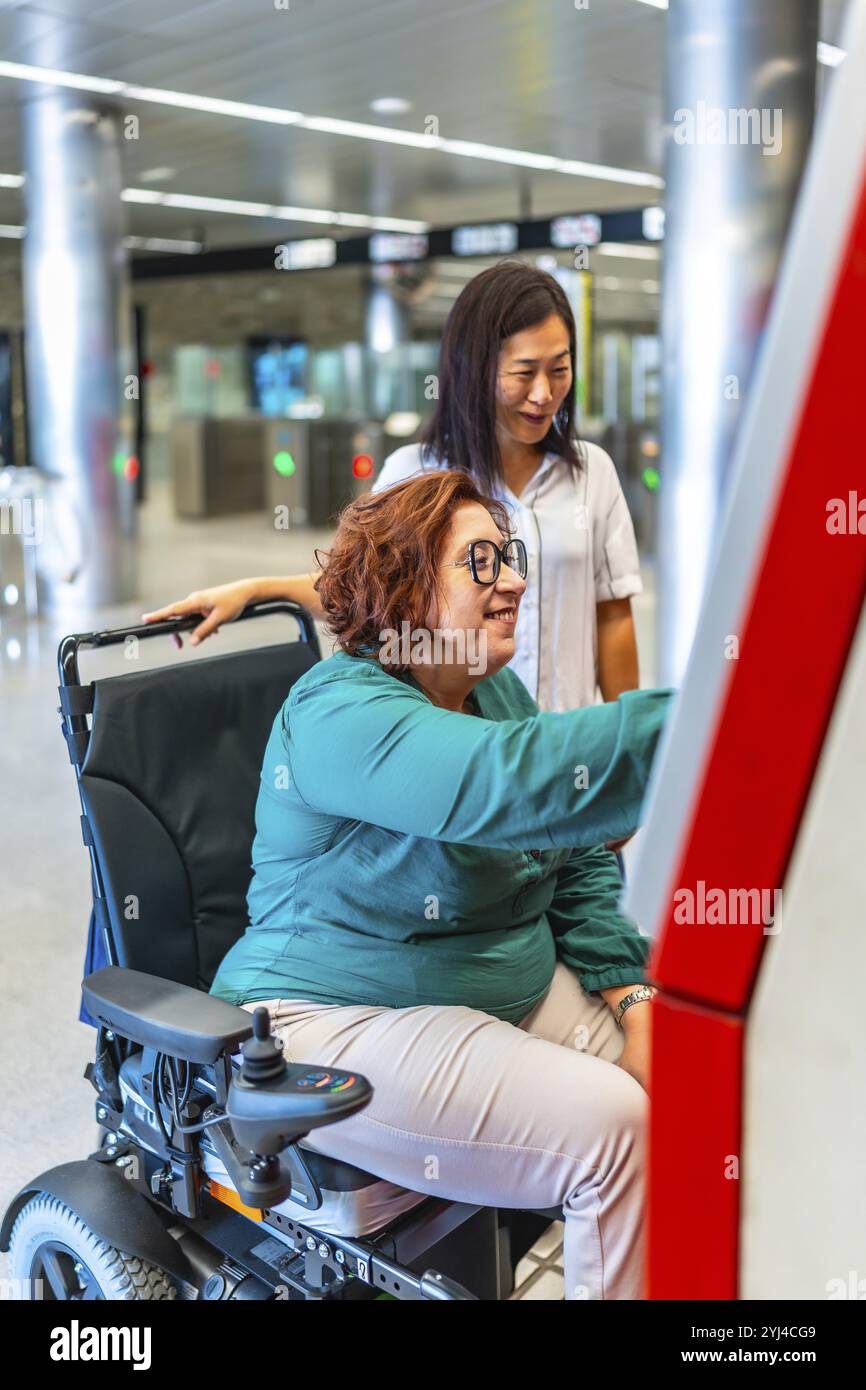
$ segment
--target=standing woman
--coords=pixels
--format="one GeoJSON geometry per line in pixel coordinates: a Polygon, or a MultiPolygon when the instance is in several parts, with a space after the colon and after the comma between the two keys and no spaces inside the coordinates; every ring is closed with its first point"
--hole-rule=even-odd
{"type": "MultiPolygon", "coordinates": [[[[511,665],[541,709],[559,711],[615,698],[640,683],[630,598],[642,589],[633,526],[613,462],[598,445],[577,442],[574,426],[575,324],[567,297],[555,277],[522,262],[505,260],[469,281],[451,308],[442,339],[437,404],[420,443],[399,448],[386,461],[373,490],[378,491],[422,471],[449,468],[465,470],[481,490],[503,501],[511,513],[512,532],[525,540],[528,556],[527,590],[519,612],[515,655],[511,665]]],[[[323,615],[314,585],[316,574],[248,579],[193,593],[183,600],[144,616],[147,621],[198,611],[207,614],[190,639],[196,644],[255,600],[282,596],[300,603],[321,619],[323,615]]]]}

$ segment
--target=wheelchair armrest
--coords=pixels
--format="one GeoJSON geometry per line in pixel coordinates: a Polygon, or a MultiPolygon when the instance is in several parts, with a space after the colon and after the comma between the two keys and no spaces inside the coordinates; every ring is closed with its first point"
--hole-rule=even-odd
{"type": "Polygon", "coordinates": [[[82,985],[85,1004],[93,1017],[122,1036],[142,1045],[192,1063],[212,1064],[224,1052],[233,1053],[252,1033],[252,1016],[249,1012],[197,989],[139,971],[109,965],[87,976],[82,985]]]}

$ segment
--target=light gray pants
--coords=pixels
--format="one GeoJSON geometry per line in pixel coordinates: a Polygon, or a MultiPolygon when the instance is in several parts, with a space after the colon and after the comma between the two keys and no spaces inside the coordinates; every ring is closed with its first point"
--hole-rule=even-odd
{"type": "Polygon", "coordinates": [[[324,1005],[303,1000],[277,999],[247,1003],[246,1008],[267,1007],[288,1060],[357,1071],[369,1078],[375,1093],[366,1109],[340,1122],[311,1132],[303,1143],[409,1189],[443,1198],[503,1208],[544,1208],[561,1205],[564,1216],[564,1262],[566,1299],[638,1299],[642,1297],[642,1212],[646,1094],[636,1080],[616,1065],[624,1039],[602,997],[584,992],[573,970],[558,962],[548,994],[516,1026],[466,1006],[415,1006],[406,1008],[324,1005]]]}

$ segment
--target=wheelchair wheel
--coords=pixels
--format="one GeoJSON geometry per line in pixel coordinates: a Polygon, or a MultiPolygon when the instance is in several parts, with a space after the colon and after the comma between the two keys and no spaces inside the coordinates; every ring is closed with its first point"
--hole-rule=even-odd
{"type": "Polygon", "coordinates": [[[26,1301],[173,1300],[177,1298],[177,1288],[164,1270],[119,1250],[102,1241],[62,1200],[42,1192],[24,1206],[16,1219],[11,1233],[9,1254],[9,1276],[18,1283],[18,1297],[26,1301]]]}

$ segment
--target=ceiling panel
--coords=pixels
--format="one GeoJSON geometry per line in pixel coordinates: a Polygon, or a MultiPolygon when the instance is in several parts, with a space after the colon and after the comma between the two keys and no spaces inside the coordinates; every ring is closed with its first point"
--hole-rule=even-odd
{"type": "MultiPolygon", "coordinates": [[[[421,131],[427,115],[437,116],[441,135],[661,173],[664,13],[634,0],[595,0],[580,11],[567,0],[355,0],[290,0],[289,10],[276,10],[271,0],[52,0],[3,5],[0,0],[0,57],[180,90],[421,131]],[[412,111],[398,118],[377,116],[369,102],[382,95],[401,95],[413,103],[412,111]]],[[[154,165],[175,168],[171,191],[424,219],[436,223],[516,215],[527,196],[533,213],[630,206],[653,200],[652,191],[432,152],[137,103],[141,140],[123,143],[124,182],[134,185],[154,165]]],[[[314,224],[285,224],[172,209],[127,206],[129,229],[139,235],[202,235],[212,245],[274,242],[287,235],[323,232],[314,224]]],[[[20,109],[32,86],[0,78],[0,172],[20,170],[20,109]]],[[[824,0],[822,35],[837,40],[845,0],[824,0]]],[[[0,189],[0,221],[17,220],[21,196],[0,189]]]]}

